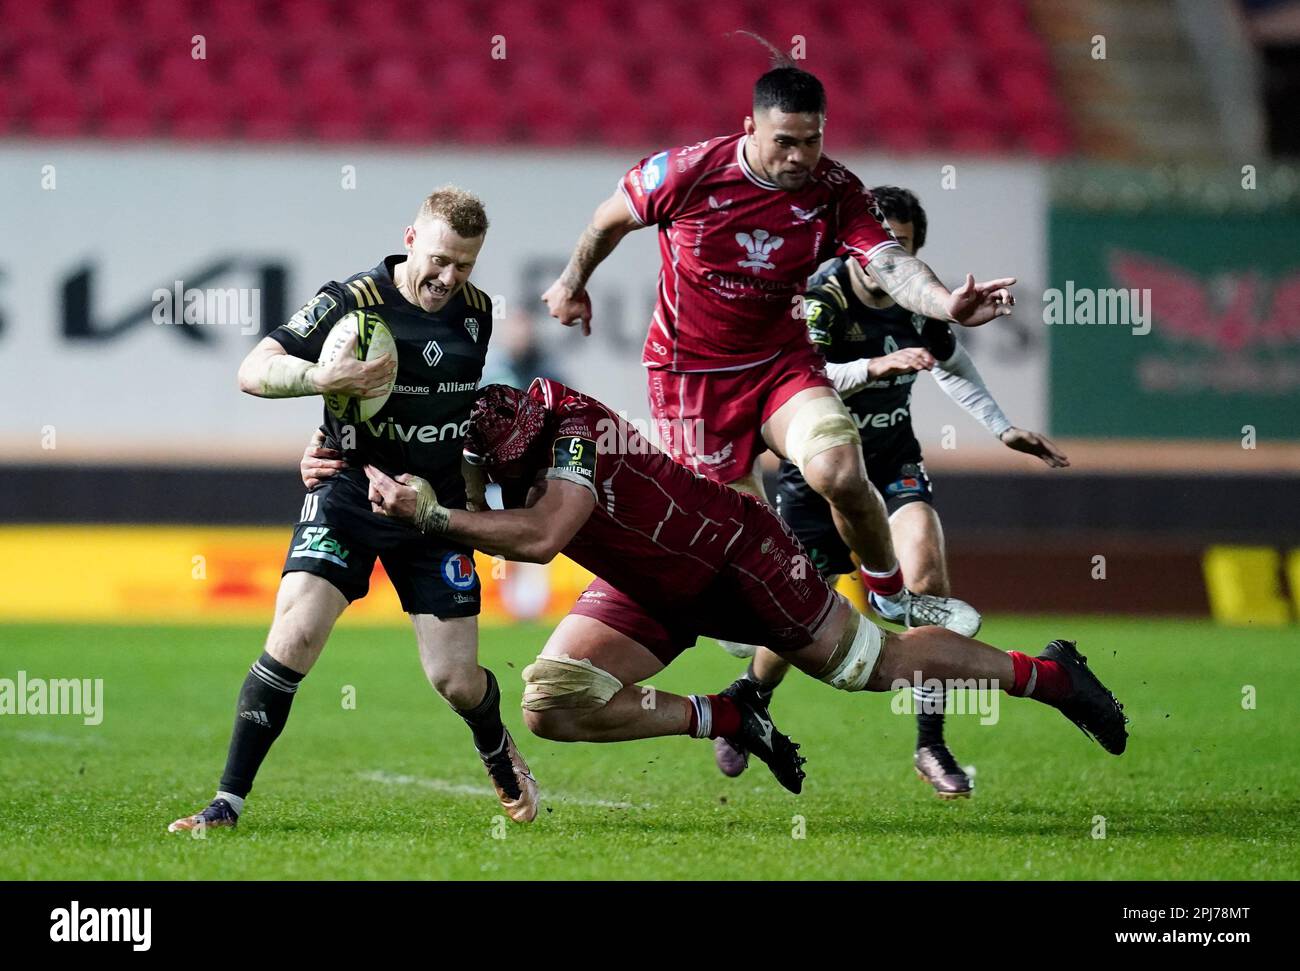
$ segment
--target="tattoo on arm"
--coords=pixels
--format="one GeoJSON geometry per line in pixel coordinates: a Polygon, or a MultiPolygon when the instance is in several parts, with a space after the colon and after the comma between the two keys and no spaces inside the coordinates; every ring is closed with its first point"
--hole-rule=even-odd
{"type": "Polygon", "coordinates": [[[601,229],[593,224],[588,226],[578,241],[573,254],[560,279],[564,286],[575,292],[583,288],[596,268],[614,249],[624,234],[613,229],[601,229]]]}
{"type": "Polygon", "coordinates": [[[938,279],[926,263],[900,249],[896,251],[892,248],[870,262],[867,270],[898,304],[909,310],[927,317],[943,320],[950,319],[945,301],[950,292],[938,279]]]}

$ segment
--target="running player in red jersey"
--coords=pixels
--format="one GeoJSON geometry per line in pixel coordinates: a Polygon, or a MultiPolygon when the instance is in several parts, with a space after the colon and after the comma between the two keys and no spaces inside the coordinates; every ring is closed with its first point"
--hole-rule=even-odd
{"type": "Polygon", "coordinates": [[[696,475],[652,446],[608,406],[553,381],[538,378],[527,393],[498,384],[480,389],[465,442],[465,457],[502,486],[504,510],[472,512],[442,507],[428,481],[367,467],[373,512],[413,522],[426,533],[519,560],[547,562],[561,552],[598,576],[555,630],[537,661],[525,669],[524,719],[534,734],[560,741],[615,741],[671,735],[743,739],[790,791],[799,791],[803,774],[795,746],[776,732],[752,681],[740,678],[721,694],[683,697],[658,691],[651,706],[637,683],[657,673],[701,635],[741,640],[770,647],[800,670],[846,691],[889,690],[927,678],[970,680],[1054,706],[1113,755],[1123,752],[1127,736],[1123,711],[1068,641],[1053,641],[1039,657],[1006,652],[934,625],[888,634],[857,612],[823,580],[788,527],[760,500],[696,475]]]}
{"type": "Polygon", "coordinates": [[[656,422],[673,430],[664,444],[675,459],[710,479],[762,496],[754,460],[766,447],[797,465],[812,489],[828,501],[837,530],[861,563],[865,580],[886,619],[909,624],[939,624],[972,636],[979,628],[979,614],[961,600],[909,594],[900,573],[884,503],[866,474],[858,429],[826,376],[822,359],[807,342],[801,296],[807,278],[824,261],[838,254],[854,260],[901,306],[930,318],[973,327],[1010,312],[1012,277],[977,284],[970,275],[958,290],[948,291],[926,264],[897,244],[873,198],[856,176],[821,152],[827,98],[817,77],[787,64],[760,76],[743,132],[653,154],[625,173],[614,193],[597,209],[562,275],[542,296],[553,316],[590,334],[591,306],[585,287],[596,267],[629,232],[652,225],[658,229],[662,262],[656,307],[644,347],[643,363],[649,370],[650,409],[656,422]],[[703,424],[703,442],[677,431],[703,424]]]}

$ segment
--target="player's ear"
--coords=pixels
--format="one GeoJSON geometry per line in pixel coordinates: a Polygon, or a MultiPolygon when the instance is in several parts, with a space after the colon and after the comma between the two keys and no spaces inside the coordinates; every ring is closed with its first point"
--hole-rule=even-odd
{"type": "Polygon", "coordinates": [[[404,245],[407,252],[411,252],[416,235],[416,231],[413,225],[405,228],[404,237],[404,245]]]}
{"type": "Polygon", "coordinates": [[[747,115],[744,120],[744,130],[747,136],[753,136],[756,131],[756,124],[752,116],[753,115],[747,115]]]}

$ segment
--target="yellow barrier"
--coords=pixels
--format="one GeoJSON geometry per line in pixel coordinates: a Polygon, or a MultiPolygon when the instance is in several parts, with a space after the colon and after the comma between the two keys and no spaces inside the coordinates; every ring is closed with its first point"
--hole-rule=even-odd
{"type": "MultiPolygon", "coordinates": [[[[1207,549],[1203,559],[1203,569],[1212,615],[1219,623],[1237,625],[1284,626],[1292,621],[1289,605],[1279,589],[1280,557],[1277,551],[1268,547],[1214,546],[1207,549]]],[[[1292,569],[1291,590],[1300,590],[1296,574],[1300,571],[1292,569]]]]}
{"type": "MultiPolygon", "coordinates": [[[[116,526],[58,526],[0,527],[0,620],[139,623],[268,624],[291,531],[281,528],[232,528],[116,526]]],[[[557,619],[568,610],[592,575],[563,557],[546,566],[508,563],[478,553],[475,564],[482,580],[483,622],[506,622],[523,618],[557,619]]],[[[349,607],[343,622],[365,624],[403,624],[407,622],[381,564],[377,562],[368,596],[349,607]]]]}
{"type": "Polygon", "coordinates": [[[1293,549],[1289,553],[1286,565],[1286,573],[1296,618],[1300,618],[1300,549],[1293,549]]]}

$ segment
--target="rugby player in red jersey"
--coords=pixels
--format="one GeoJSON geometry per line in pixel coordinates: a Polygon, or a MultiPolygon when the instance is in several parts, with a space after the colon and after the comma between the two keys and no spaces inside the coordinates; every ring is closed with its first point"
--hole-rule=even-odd
{"type": "Polygon", "coordinates": [[[423,478],[366,467],[373,512],[414,523],[427,534],[522,561],[547,562],[561,552],[597,576],[553,633],[538,659],[524,670],[524,721],[534,733],[558,741],[615,741],[671,735],[736,738],[764,761],[787,789],[799,791],[803,774],[796,746],[775,730],[754,683],[742,677],[718,695],[678,696],[659,691],[649,708],[637,683],[657,673],[702,635],[766,645],[801,670],[840,689],[885,691],[926,679],[969,680],[1052,705],[1114,755],[1123,752],[1127,736],[1122,708],[1068,641],[1055,640],[1038,657],[1006,652],[935,625],[888,634],[857,612],[823,580],[790,530],[762,501],[693,473],[654,447],[606,405],[553,381],[538,378],[526,392],[496,384],[481,389],[472,409],[464,456],[502,486],[503,509],[475,512],[445,508],[423,478]]]}
{"type": "Polygon", "coordinates": [[[819,79],[787,62],[758,78],[744,131],[649,155],[625,174],[612,195],[598,207],[563,273],[542,296],[553,316],[590,334],[591,306],[585,287],[595,269],[628,233],[651,225],[658,229],[662,263],[655,309],[641,360],[649,370],[649,405],[667,451],[688,468],[721,483],[762,496],[754,461],[767,448],[798,466],[809,486],[829,502],[836,529],[862,565],[863,578],[884,618],[909,625],[939,624],[972,636],[979,629],[979,614],[962,600],[909,594],[899,569],[884,503],[866,474],[858,429],[825,373],[823,360],[808,343],[800,295],[817,266],[837,254],[856,261],[901,306],[926,317],[973,327],[1011,312],[1010,277],[977,284],[969,274],[961,287],[949,292],[926,264],[897,244],[873,198],[854,174],[821,153],[827,100],[819,79]],[[700,427],[702,442],[682,430],[700,427]]]}

